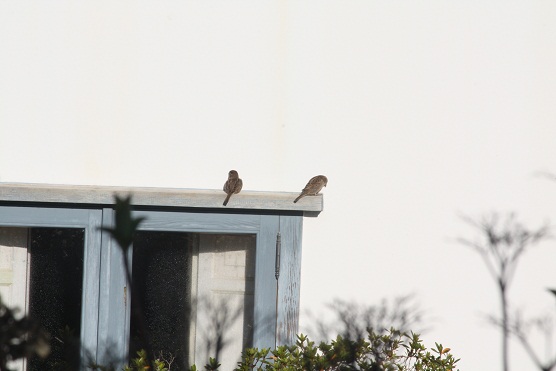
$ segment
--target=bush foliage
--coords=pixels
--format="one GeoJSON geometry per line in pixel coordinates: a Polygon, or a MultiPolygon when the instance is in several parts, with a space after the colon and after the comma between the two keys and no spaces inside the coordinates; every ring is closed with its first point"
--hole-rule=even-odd
{"type": "Polygon", "coordinates": [[[367,339],[349,339],[339,336],[330,342],[322,342],[317,345],[306,336],[300,334],[295,345],[279,347],[275,350],[265,349],[248,349],[242,354],[242,359],[235,371],[268,370],[365,370],[374,371],[385,370],[408,371],[442,371],[455,370],[457,360],[450,354],[450,350],[437,343],[430,351],[426,349],[418,335],[413,333],[407,334],[392,329],[385,334],[379,335],[368,329],[367,339]]]}
{"type": "MultiPolygon", "coordinates": [[[[424,346],[418,334],[410,333],[403,333],[392,329],[381,335],[368,330],[368,337],[364,339],[347,339],[340,336],[330,342],[322,342],[317,345],[305,335],[298,335],[296,344],[291,346],[281,346],[274,350],[267,348],[263,349],[249,348],[244,351],[235,371],[272,371],[276,370],[293,371],[346,371],[350,370],[373,371],[456,371],[456,365],[458,361],[450,352],[450,348],[445,348],[437,342],[434,348],[428,349],[424,346]]],[[[148,370],[148,363],[145,351],[139,351],[138,355],[124,371],[131,371],[148,370]]],[[[155,362],[155,371],[171,371],[171,366],[158,358],[155,362]]],[[[212,358],[203,368],[208,371],[219,371],[220,365],[216,359],[212,358]]],[[[193,364],[189,371],[197,371],[197,367],[193,364]]]]}

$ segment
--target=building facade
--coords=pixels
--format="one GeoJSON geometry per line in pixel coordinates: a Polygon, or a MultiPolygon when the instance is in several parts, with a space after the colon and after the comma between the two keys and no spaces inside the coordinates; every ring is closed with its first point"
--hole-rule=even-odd
{"type": "MultiPolygon", "coordinates": [[[[142,332],[147,332],[153,352],[174,357],[178,369],[194,363],[202,367],[210,357],[218,356],[223,369],[233,369],[243,348],[254,346],[260,348],[293,343],[298,332],[302,223],[303,217],[316,217],[322,209],[322,196],[306,197],[294,205],[295,193],[246,191],[233,196],[226,207],[221,206],[225,195],[222,191],[175,189],[102,187],[20,184],[0,184],[0,296],[9,307],[18,307],[40,321],[50,331],[52,344],[69,332],[80,341],[82,363],[122,364],[141,347],[142,332]],[[133,216],[145,218],[138,228],[131,250],[124,252],[102,227],[114,226],[114,195],[132,196],[133,216]],[[131,296],[124,268],[124,258],[130,263],[135,297],[131,296]],[[146,327],[131,314],[134,305],[143,309],[146,327]]],[[[43,369],[45,361],[32,359],[19,362],[16,366],[22,370],[43,369]]],[[[61,345],[52,345],[51,357],[60,357],[61,345]]]]}

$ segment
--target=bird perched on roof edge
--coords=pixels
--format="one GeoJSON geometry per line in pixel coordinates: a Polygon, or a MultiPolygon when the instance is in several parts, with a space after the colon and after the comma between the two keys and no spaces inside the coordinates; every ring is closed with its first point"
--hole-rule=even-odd
{"type": "Polygon", "coordinates": [[[322,175],[318,175],[310,179],[309,181],[301,193],[293,202],[296,203],[300,199],[305,196],[315,196],[320,192],[322,188],[327,186],[328,180],[326,176],[322,175]]]}
{"type": "Polygon", "coordinates": [[[228,179],[225,183],[223,187],[223,191],[227,194],[227,196],[223,203],[223,206],[226,206],[232,194],[238,194],[241,190],[243,185],[242,181],[239,177],[237,170],[230,170],[228,174],[228,179]]]}

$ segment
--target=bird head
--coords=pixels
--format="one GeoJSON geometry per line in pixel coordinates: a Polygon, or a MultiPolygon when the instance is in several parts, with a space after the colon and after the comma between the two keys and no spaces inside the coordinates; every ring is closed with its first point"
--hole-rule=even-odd
{"type": "Polygon", "coordinates": [[[239,176],[237,171],[235,170],[230,170],[228,176],[229,180],[230,179],[238,178],[239,176]]]}

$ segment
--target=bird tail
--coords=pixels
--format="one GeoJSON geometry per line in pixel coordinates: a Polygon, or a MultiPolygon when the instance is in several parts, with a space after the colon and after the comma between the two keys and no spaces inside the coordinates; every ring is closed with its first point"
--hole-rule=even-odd
{"type": "Polygon", "coordinates": [[[299,202],[297,201],[303,197],[305,196],[302,194],[300,195],[292,202],[296,203],[299,202]]]}
{"type": "Polygon", "coordinates": [[[227,205],[232,194],[233,193],[229,193],[223,203],[223,206],[226,206],[227,205]]]}

